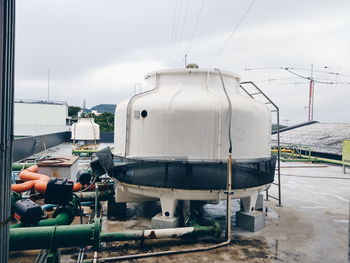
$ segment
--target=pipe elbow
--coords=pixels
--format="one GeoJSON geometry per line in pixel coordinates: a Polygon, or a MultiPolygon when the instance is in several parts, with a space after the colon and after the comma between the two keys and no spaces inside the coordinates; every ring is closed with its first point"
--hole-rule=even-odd
{"type": "Polygon", "coordinates": [[[40,180],[36,180],[34,186],[35,190],[40,193],[43,194],[45,193],[47,186],[48,181],[40,180]]]}

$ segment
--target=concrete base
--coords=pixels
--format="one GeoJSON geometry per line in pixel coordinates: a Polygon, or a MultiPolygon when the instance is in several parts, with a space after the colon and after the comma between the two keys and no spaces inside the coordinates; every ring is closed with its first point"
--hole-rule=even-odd
{"type": "Polygon", "coordinates": [[[160,213],[158,214],[152,218],[151,222],[152,228],[156,229],[171,228],[175,228],[179,226],[180,225],[180,221],[179,217],[170,217],[162,216],[162,213],[160,213]]]}
{"type": "Polygon", "coordinates": [[[236,213],[236,226],[249,231],[254,232],[258,231],[264,228],[265,226],[265,213],[256,211],[252,212],[243,212],[239,211],[237,212],[236,213]]]}
{"type": "Polygon", "coordinates": [[[263,208],[264,208],[263,204],[264,200],[264,194],[259,194],[257,198],[256,204],[255,206],[255,210],[257,211],[259,211],[263,212],[263,208]]]}

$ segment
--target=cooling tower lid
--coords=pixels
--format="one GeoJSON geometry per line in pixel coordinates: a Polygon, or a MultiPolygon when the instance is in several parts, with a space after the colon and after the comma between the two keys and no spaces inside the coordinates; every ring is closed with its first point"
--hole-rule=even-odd
{"type": "MultiPolygon", "coordinates": [[[[149,72],[145,75],[145,79],[147,79],[152,76],[156,74],[163,75],[179,74],[194,73],[207,73],[212,74],[219,75],[219,73],[218,71],[214,69],[198,68],[175,68],[177,69],[172,69],[158,70],[149,72]]],[[[228,71],[221,71],[222,76],[231,77],[235,78],[238,81],[240,81],[240,76],[232,72],[228,71]]]]}

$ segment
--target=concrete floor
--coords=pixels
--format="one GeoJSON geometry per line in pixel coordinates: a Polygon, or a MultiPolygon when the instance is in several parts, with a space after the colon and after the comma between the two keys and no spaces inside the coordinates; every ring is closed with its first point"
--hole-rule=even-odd
{"type": "MultiPolygon", "coordinates": [[[[282,163],[281,175],[282,189],[282,207],[278,207],[275,200],[266,201],[265,204],[268,209],[265,229],[255,233],[251,233],[233,226],[233,245],[207,252],[168,256],[157,258],[148,258],[135,260],[131,262],[258,262],[347,262],[348,248],[349,203],[350,187],[350,169],[348,174],[342,174],[342,167],[321,164],[287,163],[282,163]]],[[[166,241],[124,242],[104,244],[102,251],[98,253],[98,257],[105,257],[155,251],[163,251],[204,246],[212,244],[213,240],[202,240],[196,243],[190,240],[168,240],[166,241]]],[[[113,231],[137,229],[146,229],[151,227],[150,220],[153,215],[160,211],[159,202],[128,204],[127,218],[123,221],[105,221],[103,225],[103,231],[113,231]]],[[[206,205],[199,210],[201,218],[205,221],[218,220],[223,226],[225,218],[225,202],[215,205],[206,205]]],[[[34,262],[36,251],[20,253],[11,253],[11,262],[34,262]]],[[[75,262],[78,249],[63,249],[62,254],[62,262],[75,262]]],[[[65,152],[69,154],[70,145],[60,146],[52,155],[61,155],[65,152]]],[[[277,195],[276,186],[271,186],[270,194],[277,195]]],[[[233,201],[233,210],[239,210],[239,204],[233,201]]],[[[93,256],[91,251],[87,250],[87,256],[90,260],[93,256]]],[[[82,159],[81,166],[85,165],[82,159]]]]}

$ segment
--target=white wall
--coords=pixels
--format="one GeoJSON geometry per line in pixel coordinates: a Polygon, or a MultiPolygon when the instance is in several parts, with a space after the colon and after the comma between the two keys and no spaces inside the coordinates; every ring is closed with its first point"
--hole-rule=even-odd
{"type": "Polygon", "coordinates": [[[14,109],[14,132],[15,136],[30,136],[47,134],[51,133],[60,132],[68,130],[68,126],[66,126],[66,120],[68,116],[68,106],[64,104],[62,105],[51,104],[29,103],[23,103],[15,102],[14,109]]]}

